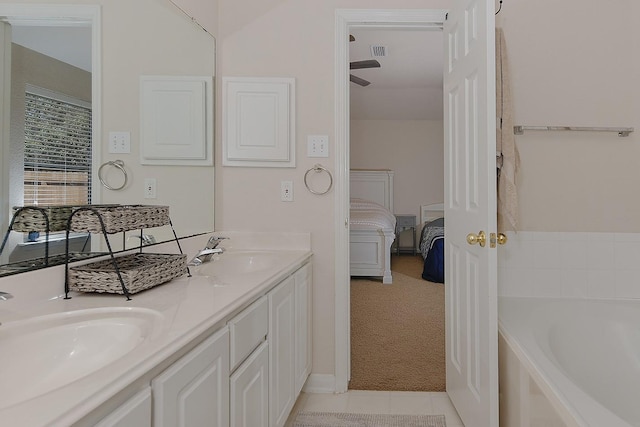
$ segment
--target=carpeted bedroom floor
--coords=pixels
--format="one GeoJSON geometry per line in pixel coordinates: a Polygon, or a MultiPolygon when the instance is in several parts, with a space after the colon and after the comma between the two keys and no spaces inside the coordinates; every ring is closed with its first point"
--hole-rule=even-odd
{"type": "Polygon", "coordinates": [[[445,391],[444,285],[426,281],[421,278],[423,263],[421,255],[392,255],[393,285],[383,285],[380,280],[361,278],[351,278],[351,380],[348,388],[355,390],[417,391],[445,391]]]}

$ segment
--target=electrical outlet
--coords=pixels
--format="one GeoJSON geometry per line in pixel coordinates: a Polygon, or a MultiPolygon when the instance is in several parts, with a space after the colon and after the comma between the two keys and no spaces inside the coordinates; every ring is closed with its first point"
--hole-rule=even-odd
{"type": "Polygon", "coordinates": [[[156,199],[157,196],[156,189],[157,182],[155,178],[145,178],[144,183],[144,198],[147,199],[156,199]]]}
{"type": "Polygon", "coordinates": [[[109,132],[109,141],[108,145],[109,149],[109,153],[130,153],[130,132],[109,132]]]}
{"type": "Polygon", "coordinates": [[[281,201],[290,202],[294,201],[293,200],[293,182],[291,181],[281,181],[281,201]]]}
{"type": "Polygon", "coordinates": [[[328,150],[329,139],[328,135],[308,135],[308,157],[329,157],[329,148],[328,150]]]}

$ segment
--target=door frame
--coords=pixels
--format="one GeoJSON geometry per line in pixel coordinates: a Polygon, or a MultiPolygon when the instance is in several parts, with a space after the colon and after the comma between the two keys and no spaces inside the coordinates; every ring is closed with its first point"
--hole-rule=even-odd
{"type": "Polygon", "coordinates": [[[334,370],[335,382],[333,392],[342,393],[347,391],[350,377],[350,299],[349,247],[349,183],[350,147],[349,134],[350,130],[349,85],[349,31],[353,28],[442,29],[448,10],[439,9],[337,9],[335,17],[335,137],[335,282],[335,355],[334,370]]]}

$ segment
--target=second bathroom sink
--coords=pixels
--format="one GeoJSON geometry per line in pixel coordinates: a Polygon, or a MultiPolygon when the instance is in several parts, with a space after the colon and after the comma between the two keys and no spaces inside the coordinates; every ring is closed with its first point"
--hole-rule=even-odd
{"type": "Polygon", "coordinates": [[[275,268],[278,264],[279,256],[277,252],[267,251],[240,251],[236,252],[226,252],[220,255],[216,255],[212,261],[204,264],[197,269],[199,275],[224,275],[228,277],[235,274],[239,275],[243,275],[263,272],[275,268]]]}

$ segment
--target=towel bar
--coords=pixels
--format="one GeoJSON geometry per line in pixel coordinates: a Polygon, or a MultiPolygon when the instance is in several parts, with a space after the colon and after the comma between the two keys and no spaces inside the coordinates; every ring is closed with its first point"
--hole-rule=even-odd
{"type": "Polygon", "coordinates": [[[514,134],[521,135],[527,130],[542,131],[580,131],[603,132],[617,132],[619,137],[627,137],[630,133],[634,131],[634,127],[589,127],[567,126],[530,126],[516,125],[514,128],[514,134]]]}
{"type": "Polygon", "coordinates": [[[124,166],[124,162],[121,160],[115,160],[113,161],[109,161],[101,165],[98,170],[98,177],[100,181],[104,187],[110,190],[114,190],[115,191],[123,189],[127,184],[128,178],[126,170],[124,166]],[[122,185],[118,186],[119,187],[114,187],[108,184],[102,174],[103,167],[108,166],[113,166],[119,170],[123,175],[124,179],[122,185]]]}
{"type": "Polygon", "coordinates": [[[316,165],[305,172],[304,178],[304,183],[307,189],[313,194],[319,195],[323,195],[330,191],[332,187],[333,183],[333,178],[331,172],[320,164],[316,164],[316,165]],[[318,191],[311,188],[307,180],[308,176],[311,171],[315,171],[317,173],[324,172],[328,175],[329,179],[329,183],[326,189],[322,191],[318,191]]]}

